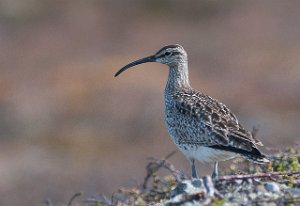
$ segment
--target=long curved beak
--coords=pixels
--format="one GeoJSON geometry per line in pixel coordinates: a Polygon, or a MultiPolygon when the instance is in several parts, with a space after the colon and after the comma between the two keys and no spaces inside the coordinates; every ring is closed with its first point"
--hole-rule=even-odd
{"type": "Polygon", "coordinates": [[[155,62],[156,58],[155,59],[155,55],[151,55],[153,56],[149,56],[135,61],[128,64],[119,70],[115,75],[115,77],[116,77],[129,68],[137,65],[149,62],[155,62]]]}

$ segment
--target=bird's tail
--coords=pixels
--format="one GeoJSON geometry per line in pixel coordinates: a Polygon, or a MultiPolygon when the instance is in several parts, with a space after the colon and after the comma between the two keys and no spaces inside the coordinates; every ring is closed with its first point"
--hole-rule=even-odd
{"type": "Polygon", "coordinates": [[[213,146],[208,146],[215,149],[223,150],[236,153],[250,161],[254,162],[258,164],[266,164],[270,163],[270,161],[266,156],[266,155],[262,153],[257,149],[255,145],[254,144],[251,148],[251,150],[247,150],[230,146],[218,145],[211,145],[213,146]]]}
{"type": "Polygon", "coordinates": [[[258,164],[269,164],[270,162],[270,161],[265,154],[261,153],[258,149],[254,148],[252,148],[251,156],[249,153],[249,155],[245,155],[245,158],[250,161],[258,164]]]}

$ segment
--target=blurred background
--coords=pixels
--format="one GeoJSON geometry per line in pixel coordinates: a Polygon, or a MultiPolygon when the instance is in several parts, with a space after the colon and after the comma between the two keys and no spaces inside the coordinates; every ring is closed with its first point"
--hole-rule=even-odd
{"type": "MultiPolygon", "coordinates": [[[[163,93],[168,71],[166,66],[155,63],[141,65],[124,73],[118,78],[112,77],[117,70],[133,60],[152,54],[165,45],[177,43],[183,45],[189,54],[190,80],[193,87],[218,99],[228,105],[247,129],[252,130],[253,125],[259,127],[258,136],[266,146],[263,151],[270,154],[278,149],[293,145],[299,140],[300,126],[300,1],[261,0],[249,1],[230,0],[226,1],[208,0],[203,1],[157,0],[127,0],[121,1],[97,0],[0,0],[0,177],[0,205],[43,205],[42,200],[48,197],[59,203],[66,202],[75,192],[82,191],[85,197],[101,193],[109,196],[121,186],[131,186],[142,182],[148,157],[161,158],[176,149],[170,140],[165,127],[163,93]]],[[[179,152],[170,159],[177,168],[189,174],[189,164],[179,152]]],[[[211,174],[212,167],[199,164],[199,174],[211,174]]]]}

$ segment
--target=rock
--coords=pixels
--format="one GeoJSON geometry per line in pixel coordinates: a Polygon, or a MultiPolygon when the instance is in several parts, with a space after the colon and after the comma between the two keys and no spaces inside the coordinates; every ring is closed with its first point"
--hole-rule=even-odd
{"type": "Polygon", "coordinates": [[[280,193],[281,191],[279,186],[280,185],[274,182],[266,182],[264,185],[264,187],[267,191],[275,193],[280,193]]]}
{"type": "Polygon", "coordinates": [[[292,195],[296,197],[300,197],[300,188],[288,188],[286,191],[292,195]]]}
{"type": "Polygon", "coordinates": [[[210,204],[215,197],[219,197],[219,193],[218,192],[215,188],[212,181],[210,176],[206,176],[200,179],[189,180],[185,180],[178,184],[178,185],[171,193],[171,198],[170,200],[166,202],[166,206],[170,206],[175,204],[178,205],[178,204],[186,206],[193,205],[193,206],[210,204]]]}

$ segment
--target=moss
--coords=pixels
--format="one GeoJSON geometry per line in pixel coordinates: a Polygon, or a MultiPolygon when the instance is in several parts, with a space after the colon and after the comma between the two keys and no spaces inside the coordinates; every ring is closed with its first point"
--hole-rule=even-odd
{"type": "Polygon", "coordinates": [[[211,205],[214,206],[223,206],[226,202],[226,200],[224,199],[215,199],[212,203],[211,205]]]}

